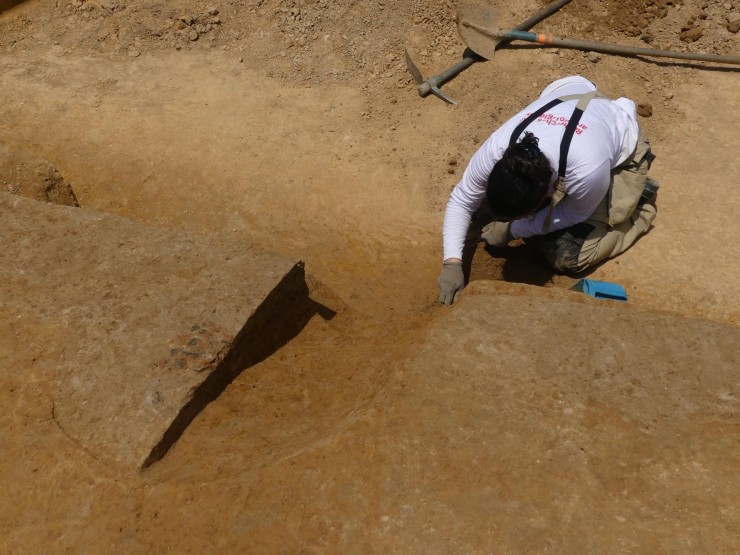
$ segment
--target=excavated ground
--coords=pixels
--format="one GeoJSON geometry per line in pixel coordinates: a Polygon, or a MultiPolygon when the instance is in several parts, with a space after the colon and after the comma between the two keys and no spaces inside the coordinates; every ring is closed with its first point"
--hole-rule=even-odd
{"type": "MultiPolygon", "coordinates": [[[[347,479],[335,490],[343,462],[326,447],[362,428],[375,408],[392,408],[400,419],[415,408],[377,404],[398,386],[399,363],[414,355],[423,331],[449,313],[435,302],[442,215],[449,194],[478,145],[502,122],[556,78],[577,73],[595,81],[607,95],[631,97],[641,104],[641,122],[658,156],[653,172],[661,184],[655,227],[624,255],[597,268],[590,277],[622,283],[636,308],[734,329],[740,320],[737,290],[740,193],[734,183],[740,173],[740,135],[733,120],[740,105],[738,70],[709,64],[632,58],[523,46],[500,50],[492,61],[476,64],[443,89],[461,103],[455,110],[435,98],[419,99],[403,58],[404,45],[427,76],[456,63],[464,47],[454,28],[456,2],[312,0],[132,1],[104,0],[0,0],[0,175],[1,189],[54,202],[61,182],[67,203],[189,233],[222,233],[291,259],[305,260],[313,299],[337,313],[333,319],[313,318],[295,340],[241,376],[196,418],[167,456],[141,475],[126,475],[81,451],[54,423],[46,382],[28,362],[40,354],[29,349],[54,330],[27,328],[19,335],[7,318],[2,343],[1,429],[0,550],[7,552],[287,552],[395,548],[384,533],[381,507],[356,505],[356,529],[343,526],[340,514],[322,515],[311,502],[329,487],[346,508],[355,497],[347,479]],[[30,167],[48,181],[45,187],[28,188],[30,167]],[[291,499],[294,470],[305,485],[299,498],[291,499]]],[[[562,36],[696,52],[738,55],[740,8],[737,0],[574,1],[536,28],[562,36]]],[[[478,247],[472,261],[471,280],[498,279],[567,288],[574,280],[553,274],[521,246],[493,255],[478,247]]],[[[729,526],[715,543],[686,534],[669,543],[658,541],[683,521],[660,512],[665,526],[653,529],[653,541],[620,543],[618,533],[600,552],[671,549],[730,553],[740,542],[729,526]]],[[[546,3],[532,0],[491,2],[506,27],[522,22],[546,3]]],[[[390,468],[369,442],[367,476],[382,475],[390,468]]],[[[737,411],[723,413],[722,431],[737,438],[737,411]]],[[[503,315],[491,314],[491,326],[480,325],[480,342],[494,336],[503,315]]],[[[508,547],[545,551],[554,545],[518,543],[509,537],[508,547]]],[[[719,353],[722,361],[740,366],[735,353],[719,353]]],[[[564,532],[572,541],[585,531],[575,525],[564,532]]],[[[718,509],[717,518],[735,522],[737,514],[718,509]]],[[[531,525],[546,532],[557,523],[542,521],[531,525]]],[[[353,442],[354,453],[364,453],[360,433],[353,442]]],[[[483,541],[464,550],[491,551],[483,541]]],[[[728,491],[740,491],[736,478],[728,478],[728,491]]],[[[650,538],[650,525],[643,522],[640,539],[650,538]]],[[[668,442],[672,428],[653,437],[668,442]]],[[[712,507],[712,498],[691,506],[712,507]]],[[[579,545],[561,537],[560,547],[579,545]]],[[[441,428],[435,438],[457,432],[441,428]]],[[[569,471],[566,460],[555,474],[569,471]]]]}

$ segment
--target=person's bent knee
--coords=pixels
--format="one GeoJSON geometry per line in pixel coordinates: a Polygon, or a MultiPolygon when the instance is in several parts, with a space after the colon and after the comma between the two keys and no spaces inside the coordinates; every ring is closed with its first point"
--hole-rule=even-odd
{"type": "Polygon", "coordinates": [[[557,271],[561,273],[578,273],[589,267],[588,258],[583,256],[583,248],[585,240],[594,228],[594,226],[584,223],[568,229],[548,244],[545,253],[546,258],[549,264],[557,271]]]}
{"type": "Polygon", "coordinates": [[[553,269],[560,273],[577,273],[583,271],[588,265],[583,263],[581,259],[581,251],[582,245],[565,240],[557,240],[552,248],[547,250],[546,255],[547,261],[553,269]]]}

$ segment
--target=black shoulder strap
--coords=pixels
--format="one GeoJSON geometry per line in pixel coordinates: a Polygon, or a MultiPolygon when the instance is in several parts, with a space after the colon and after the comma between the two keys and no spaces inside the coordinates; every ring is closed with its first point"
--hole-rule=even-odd
{"type": "Polygon", "coordinates": [[[562,138],[560,146],[559,164],[558,173],[559,178],[564,179],[567,166],[567,159],[570,146],[574,135],[581,118],[589,102],[595,97],[601,98],[604,96],[596,91],[592,91],[581,95],[569,95],[555,99],[547,103],[524,119],[515,129],[510,139],[509,146],[515,143],[524,130],[536,119],[546,112],[546,111],[562,102],[575,99],[579,100],[567,125],[562,138]]]}
{"type": "Polygon", "coordinates": [[[510,139],[509,146],[515,143],[524,130],[536,119],[546,112],[546,111],[562,102],[561,98],[557,98],[547,103],[524,119],[515,129],[512,134],[510,139]]]}
{"type": "Polygon", "coordinates": [[[558,176],[564,178],[566,173],[567,161],[569,149],[577,127],[584,112],[585,111],[577,106],[574,111],[567,125],[563,136],[561,140],[560,148],[558,176]]]}

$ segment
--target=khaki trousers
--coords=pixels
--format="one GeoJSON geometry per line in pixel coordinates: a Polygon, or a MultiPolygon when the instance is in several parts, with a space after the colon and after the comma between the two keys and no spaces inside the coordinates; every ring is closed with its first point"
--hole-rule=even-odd
{"type": "Polygon", "coordinates": [[[657,213],[657,208],[651,203],[638,204],[645,186],[648,171],[654,157],[651,152],[649,140],[640,132],[636,149],[630,158],[612,171],[611,182],[608,192],[589,219],[582,223],[547,235],[543,245],[546,257],[551,265],[558,271],[569,273],[577,273],[624,252],[642,235],[647,232],[657,213]]]}

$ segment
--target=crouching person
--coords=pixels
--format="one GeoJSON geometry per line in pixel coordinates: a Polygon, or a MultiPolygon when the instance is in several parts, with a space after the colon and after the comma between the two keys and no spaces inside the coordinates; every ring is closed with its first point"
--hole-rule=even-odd
{"type": "Polygon", "coordinates": [[[649,228],[657,212],[655,202],[658,186],[647,174],[653,159],[649,142],[639,129],[634,101],[624,98],[610,100],[598,92],[594,84],[579,75],[556,80],[546,88],[539,98],[497,129],[473,156],[460,181],[452,192],[446,209],[443,227],[443,268],[439,278],[440,302],[451,304],[465,285],[462,264],[463,245],[473,214],[486,199],[493,221],[483,228],[482,238],[491,246],[504,246],[514,238],[538,238],[544,256],[557,272],[577,273],[624,252],[649,228]]]}

